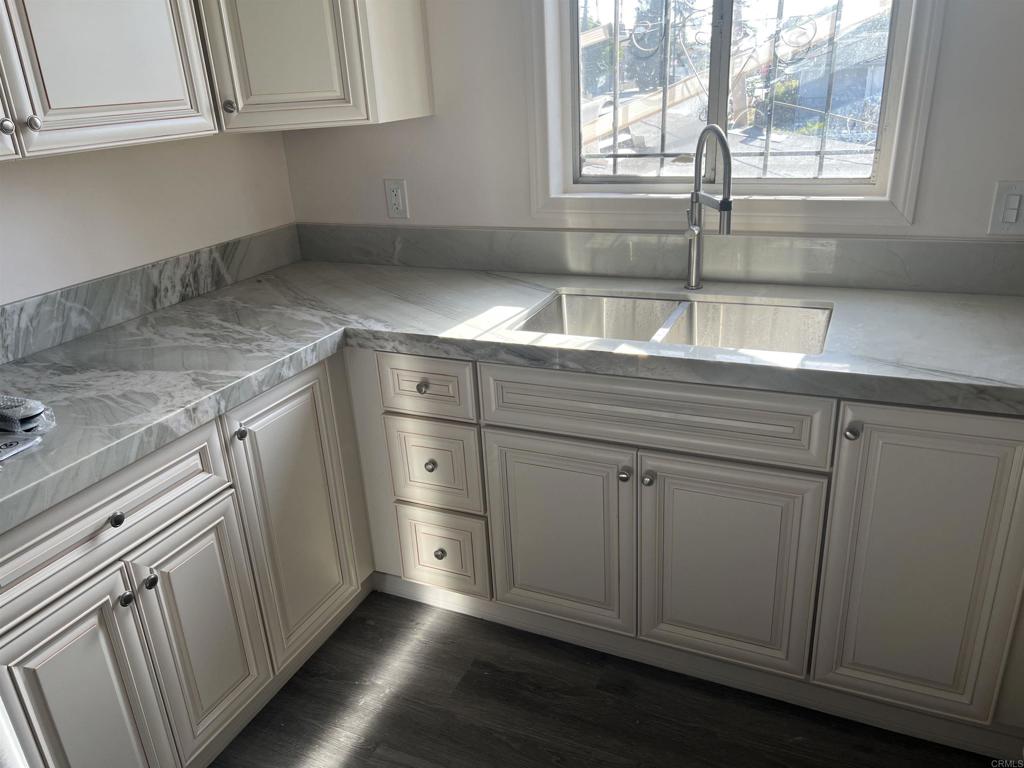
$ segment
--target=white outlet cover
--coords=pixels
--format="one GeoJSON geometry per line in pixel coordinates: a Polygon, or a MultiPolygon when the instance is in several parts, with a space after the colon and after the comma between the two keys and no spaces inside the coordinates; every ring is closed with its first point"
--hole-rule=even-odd
{"type": "Polygon", "coordinates": [[[387,214],[388,218],[395,219],[409,219],[409,213],[406,183],[405,179],[385,179],[384,182],[386,198],[387,214]]]}
{"type": "Polygon", "coordinates": [[[1024,205],[1012,206],[1010,202],[1020,202],[1024,197],[1024,181],[999,181],[996,185],[988,233],[995,235],[1017,235],[1024,234],[1024,205]],[[1021,196],[1014,199],[1012,195],[1021,196]]]}

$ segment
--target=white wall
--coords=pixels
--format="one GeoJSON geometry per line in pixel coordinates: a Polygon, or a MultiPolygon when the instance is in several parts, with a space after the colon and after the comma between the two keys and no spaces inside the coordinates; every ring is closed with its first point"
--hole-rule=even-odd
{"type": "Polygon", "coordinates": [[[0,304],[140,265],[228,239],[276,227],[294,220],[281,134],[275,133],[201,138],[48,158],[13,160],[0,165],[0,304]]]}
{"type": "MultiPolygon", "coordinates": [[[[389,126],[331,129],[286,134],[285,142],[296,214],[298,221],[387,224],[382,178],[407,178],[411,215],[410,225],[479,225],[529,227],[560,225],[549,218],[539,220],[531,217],[526,76],[529,49],[524,4],[538,0],[427,0],[436,103],[436,116],[389,126]]],[[[1020,32],[1024,27],[1024,3],[1020,0],[949,0],[915,222],[894,234],[919,236],[984,237],[997,179],[1024,179],[1024,153],[1019,133],[1024,121],[1024,99],[1020,84],[1020,32]]],[[[648,220],[636,223],[637,229],[658,226],[648,220]]],[[[871,234],[872,228],[858,227],[856,233],[871,234]]],[[[809,221],[799,230],[815,231],[809,221]]]]}

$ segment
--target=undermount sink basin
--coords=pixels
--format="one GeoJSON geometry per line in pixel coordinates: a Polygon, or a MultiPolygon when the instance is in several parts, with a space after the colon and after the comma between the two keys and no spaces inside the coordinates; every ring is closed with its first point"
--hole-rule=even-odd
{"type": "Polygon", "coordinates": [[[831,315],[831,307],[776,304],[750,298],[703,300],[602,296],[567,293],[559,293],[512,329],[529,332],[732,349],[743,349],[819,355],[823,350],[831,315]]]}

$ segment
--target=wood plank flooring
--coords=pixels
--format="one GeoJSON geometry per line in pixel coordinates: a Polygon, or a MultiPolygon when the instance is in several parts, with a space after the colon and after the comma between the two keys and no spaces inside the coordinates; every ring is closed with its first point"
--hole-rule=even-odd
{"type": "Polygon", "coordinates": [[[213,763],[218,768],[468,768],[554,766],[613,768],[777,766],[782,767],[989,766],[986,758],[884,731],[381,593],[373,593],[213,763]]]}

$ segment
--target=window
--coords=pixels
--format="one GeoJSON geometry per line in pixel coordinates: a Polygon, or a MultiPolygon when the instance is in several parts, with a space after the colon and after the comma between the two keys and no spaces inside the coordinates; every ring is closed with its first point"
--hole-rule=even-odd
{"type": "Polygon", "coordinates": [[[577,184],[614,183],[678,183],[693,176],[693,151],[699,131],[710,122],[728,130],[733,157],[733,174],[736,179],[814,181],[835,185],[874,184],[886,169],[880,168],[883,119],[893,72],[894,0],[571,0],[573,111],[573,182],[577,184]]]}

